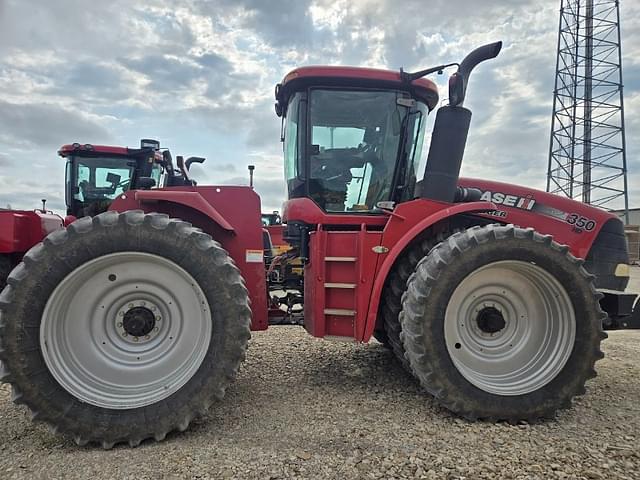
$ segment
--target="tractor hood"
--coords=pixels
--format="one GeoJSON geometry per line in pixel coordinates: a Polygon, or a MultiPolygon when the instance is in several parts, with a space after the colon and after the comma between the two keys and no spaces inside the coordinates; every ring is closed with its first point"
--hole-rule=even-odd
{"type": "Polygon", "coordinates": [[[482,193],[481,200],[491,201],[499,208],[482,215],[501,223],[509,223],[524,227],[531,227],[540,233],[552,235],[556,242],[569,246],[572,255],[586,260],[585,268],[593,273],[598,273],[597,287],[623,291],[628,281],[625,265],[629,262],[623,223],[616,215],[599,208],[564,197],[523,186],[472,178],[459,178],[459,186],[479,189],[482,193]],[[606,277],[600,270],[605,266],[611,270],[606,277]]]}
{"type": "Polygon", "coordinates": [[[481,201],[491,201],[499,207],[497,215],[505,214],[504,219],[510,222],[509,215],[519,211],[528,211],[547,218],[564,222],[574,227],[578,224],[577,228],[587,231],[594,231],[598,225],[603,223],[610,219],[617,219],[617,216],[602,209],[571,199],[528,187],[480,179],[460,177],[459,186],[478,188],[482,193],[481,201]],[[572,215],[578,215],[587,218],[585,225],[575,220],[572,215]]]}

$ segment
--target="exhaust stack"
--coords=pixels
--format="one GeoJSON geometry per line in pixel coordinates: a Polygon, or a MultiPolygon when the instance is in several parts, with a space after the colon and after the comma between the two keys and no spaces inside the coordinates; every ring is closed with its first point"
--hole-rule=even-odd
{"type": "Polygon", "coordinates": [[[253,180],[255,167],[254,165],[250,165],[248,166],[249,174],[249,185],[252,189],[253,187],[253,180]]]}
{"type": "Polygon", "coordinates": [[[439,109],[436,116],[421,192],[421,196],[428,199],[452,203],[455,199],[460,169],[463,157],[471,119],[471,111],[463,107],[468,82],[471,72],[480,62],[497,57],[501,49],[503,42],[497,42],[477,48],[465,57],[458,69],[449,79],[449,105],[439,109]]]}

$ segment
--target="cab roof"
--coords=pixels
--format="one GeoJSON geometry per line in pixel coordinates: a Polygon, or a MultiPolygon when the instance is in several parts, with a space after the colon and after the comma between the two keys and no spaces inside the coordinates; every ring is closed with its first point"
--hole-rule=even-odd
{"type": "Polygon", "coordinates": [[[58,151],[58,155],[64,158],[71,155],[88,156],[98,156],[102,155],[113,156],[126,156],[131,157],[143,154],[148,154],[153,152],[156,158],[161,159],[162,157],[160,153],[151,148],[140,148],[134,149],[126,147],[101,145],[84,144],[74,143],[72,144],[64,144],[58,151]]]}
{"type": "Polygon", "coordinates": [[[426,78],[420,78],[409,83],[402,80],[400,71],[358,67],[338,66],[308,66],[294,69],[285,76],[281,84],[276,87],[276,101],[281,107],[281,111],[285,110],[289,99],[295,92],[311,86],[349,87],[393,89],[407,91],[420,100],[425,102],[431,111],[438,104],[438,89],[434,82],[426,78]]]}

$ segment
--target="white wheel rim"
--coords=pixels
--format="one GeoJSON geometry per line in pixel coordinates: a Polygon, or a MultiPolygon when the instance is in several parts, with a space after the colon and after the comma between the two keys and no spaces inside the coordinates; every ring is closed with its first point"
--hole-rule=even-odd
{"type": "Polygon", "coordinates": [[[40,330],[40,343],[42,354],[50,372],[62,387],[75,397],[89,404],[110,409],[128,409],[146,406],[167,398],[185,385],[199,369],[209,348],[212,330],[210,308],[204,293],[192,276],[172,261],[156,255],[138,252],[122,252],[99,257],[75,269],[55,289],[48,300],[43,313],[40,330]]]}
{"type": "Polygon", "coordinates": [[[453,293],[446,310],[444,328],[447,349],[456,368],[473,385],[489,393],[506,396],[523,395],[539,389],[553,380],[563,368],[572,352],[576,333],[576,322],[574,308],[567,292],[554,276],[539,266],[525,261],[498,261],[484,266],[469,274],[458,286],[453,293]]]}

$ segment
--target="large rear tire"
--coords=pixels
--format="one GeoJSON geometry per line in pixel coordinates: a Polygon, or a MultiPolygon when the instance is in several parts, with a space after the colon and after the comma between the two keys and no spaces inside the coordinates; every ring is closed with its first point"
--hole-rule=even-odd
{"type": "Polygon", "coordinates": [[[82,218],[65,229],[53,233],[26,254],[22,262],[10,275],[7,287],[0,296],[0,380],[11,383],[14,402],[28,405],[36,419],[47,422],[57,431],[70,435],[79,445],[95,441],[107,449],[122,441],[134,447],[147,438],[161,440],[172,430],[185,430],[194,417],[205,412],[214,400],[221,399],[243,360],[250,335],[250,311],[247,291],[240,273],[225,250],[208,235],[187,223],[164,215],[130,211],[125,213],[107,212],[92,218],[82,218]]]}
{"type": "Polygon", "coordinates": [[[474,227],[449,237],[421,261],[409,281],[401,312],[402,339],[412,371],[425,389],[437,398],[446,408],[468,419],[528,421],[551,416],[559,409],[569,407],[574,396],[584,394],[586,380],[595,376],[594,363],[601,358],[600,343],[606,336],[602,330],[603,313],[598,302],[600,295],[593,285],[593,277],[581,266],[582,262],[569,254],[568,249],[533,231],[512,226],[489,225],[484,227],[474,227]]]}

